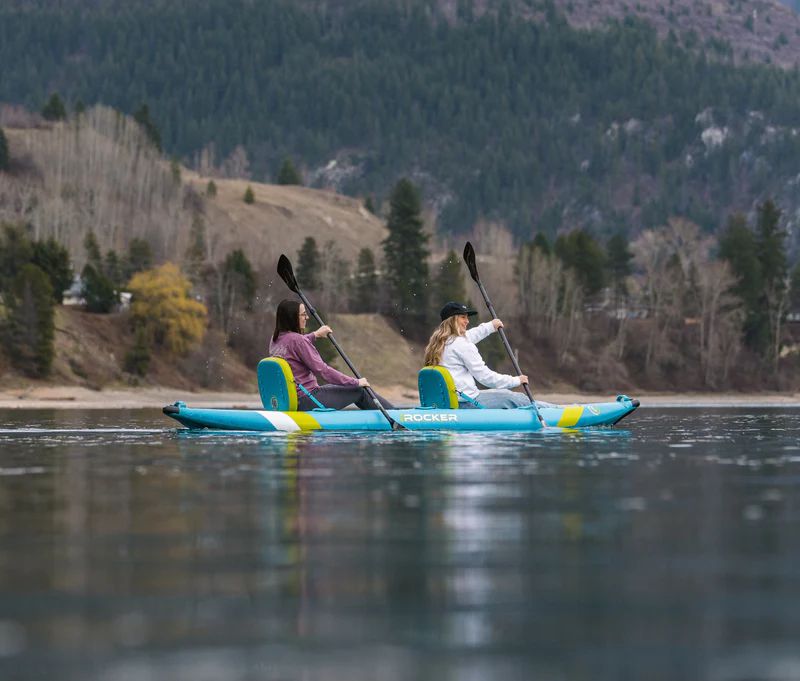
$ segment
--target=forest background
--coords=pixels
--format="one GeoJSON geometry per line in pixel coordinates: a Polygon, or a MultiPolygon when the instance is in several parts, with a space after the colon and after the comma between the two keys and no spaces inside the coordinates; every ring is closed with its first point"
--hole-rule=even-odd
{"type": "MultiPolygon", "coordinates": [[[[671,2],[657,25],[631,15],[590,28],[576,27],[573,15],[593,4],[428,2],[224,3],[207,0],[122,4],[107,0],[91,5],[14,2],[0,10],[0,101],[5,101],[0,122],[0,198],[5,370],[47,377],[55,355],[45,293],[56,303],[71,268],[81,272],[88,313],[112,312],[121,290],[134,292],[134,305],[118,321],[126,330],[116,380],[147,382],[152,356],[198,356],[193,375],[210,388],[226,384],[224,372],[208,369],[208,355],[229,349],[251,367],[263,353],[276,293],[270,287],[279,245],[254,254],[251,239],[223,239],[226,226],[217,222],[218,188],[247,183],[235,201],[257,206],[262,179],[288,186],[304,184],[356,196],[385,228],[380,240],[348,254],[336,241],[337,232],[304,235],[293,250],[302,279],[327,313],[380,313],[413,344],[424,343],[443,300],[469,298],[457,254],[466,238],[474,239],[526,367],[542,367],[541,381],[563,380],[583,389],[797,389],[797,347],[793,327],[800,296],[796,274],[800,77],[786,59],[800,33],[772,3],[729,2],[724,17],[713,4],[671,2]],[[738,31],[765,39],[776,59],[742,52],[718,32],[738,15],[738,31]],[[690,11],[710,20],[718,33],[679,30],[690,11]],[[164,300],[181,301],[164,319],[164,300]],[[95,103],[134,113],[133,120],[95,103]]],[[[496,346],[487,354],[503,370],[503,355],[496,346]]]]}

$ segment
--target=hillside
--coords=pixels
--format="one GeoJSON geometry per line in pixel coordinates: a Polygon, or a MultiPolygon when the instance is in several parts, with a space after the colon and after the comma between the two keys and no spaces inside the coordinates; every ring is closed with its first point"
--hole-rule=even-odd
{"type": "Polygon", "coordinates": [[[0,100],[39,109],[51,91],[60,91],[69,104],[103,102],[130,113],[147,102],[168,153],[199,169],[205,158],[223,176],[232,168],[260,179],[273,177],[284,156],[293,157],[310,183],[351,195],[385,197],[398,178],[407,175],[423,188],[426,201],[443,231],[463,233],[481,219],[501,221],[523,240],[540,230],[550,235],[582,225],[602,234],[662,225],[669,216],[684,216],[713,232],[736,210],[748,212],[767,196],[775,196],[786,215],[793,217],[800,205],[794,182],[800,124],[798,71],[776,68],[797,62],[800,23],[790,9],[767,0],[640,2],[582,0],[486,2],[424,1],[321,2],[190,0],[154,3],[102,1],[94,4],[22,2],[0,8],[0,62],[7,66],[0,87],[0,100]]]}
{"type": "Polygon", "coordinates": [[[67,246],[78,269],[84,261],[83,239],[90,229],[96,233],[102,252],[113,249],[123,253],[133,237],[145,238],[152,246],[157,260],[182,260],[186,251],[191,223],[198,216],[206,225],[209,262],[219,263],[233,249],[242,248],[257,269],[265,271],[271,281],[276,260],[282,251],[293,257],[307,235],[315,238],[321,247],[331,241],[342,257],[352,260],[363,246],[378,250],[386,232],[382,221],[364,209],[359,200],[311,188],[277,186],[215,177],[216,196],[206,196],[209,179],[183,169],[175,168],[153,151],[133,122],[106,108],[96,108],[81,117],[80,122],[62,123],[34,128],[5,128],[14,162],[12,173],[0,173],[0,221],[24,221],[32,224],[34,238],[43,239],[51,236],[67,246]],[[252,205],[242,201],[247,185],[253,189],[256,200],[252,205]]]}

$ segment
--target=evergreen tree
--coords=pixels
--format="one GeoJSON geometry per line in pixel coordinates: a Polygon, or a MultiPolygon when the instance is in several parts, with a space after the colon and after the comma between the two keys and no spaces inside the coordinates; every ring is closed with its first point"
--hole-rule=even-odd
{"type": "Polygon", "coordinates": [[[216,197],[217,193],[217,188],[216,184],[213,180],[209,180],[206,187],[206,195],[210,198],[216,197]]]}
{"type": "Polygon", "coordinates": [[[148,370],[151,357],[150,346],[150,340],[147,326],[140,324],[135,326],[134,339],[134,343],[125,355],[123,367],[126,372],[139,376],[145,376],[148,370]]]}
{"type": "Polygon", "coordinates": [[[399,181],[392,190],[390,198],[390,209],[387,225],[390,235],[383,241],[386,276],[392,298],[391,305],[401,319],[411,317],[422,322],[427,311],[429,276],[427,261],[429,253],[427,249],[428,236],[424,233],[421,215],[421,201],[418,191],[410,181],[404,178],[399,181]]]}
{"type": "Polygon", "coordinates": [[[763,288],[763,278],[754,234],[748,226],[744,215],[737,213],[731,217],[728,224],[719,241],[720,257],[729,262],[737,283],[733,291],[744,303],[745,313],[744,331],[746,344],[753,349],[762,350],[765,344],[764,326],[766,318],[760,305],[760,300],[763,288]]]}
{"type": "Polygon", "coordinates": [[[256,278],[251,264],[242,249],[236,249],[227,255],[222,267],[222,273],[223,287],[227,294],[226,307],[240,306],[251,311],[256,289],[256,278]]]}
{"type": "Polygon", "coordinates": [[[50,98],[44,106],[41,112],[44,119],[50,121],[65,120],[67,116],[66,108],[58,93],[53,93],[50,98]]]}
{"type": "Polygon", "coordinates": [[[276,179],[276,184],[281,185],[302,185],[303,183],[302,179],[299,173],[296,169],[291,159],[287,157],[283,161],[277,176],[276,179]]]}
{"type": "Polygon", "coordinates": [[[3,129],[0,126],[0,171],[8,171],[10,168],[10,155],[8,141],[3,129]]]}
{"type": "Polygon", "coordinates": [[[0,291],[6,290],[22,267],[30,262],[33,256],[33,250],[24,228],[20,225],[4,223],[0,235],[0,291]]]}
{"type": "Polygon", "coordinates": [[[140,108],[134,113],[134,119],[142,128],[151,144],[154,146],[157,151],[161,152],[162,148],[161,135],[159,130],[152,119],[147,104],[142,104],[140,108]]]}
{"type": "Polygon", "coordinates": [[[107,252],[102,270],[105,275],[111,282],[113,286],[116,290],[120,290],[127,279],[125,276],[124,266],[115,250],[112,249],[107,252]]]}
{"type": "Polygon", "coordinates": [[[370,248],[362,248],[358,255],[355,275],[353,283],[351,309],[357,313],[368,313],[375,312],[377,308],[378,281],[374,254],[370,248]]]}
{"type": "Polygon", "coordinates": [[[85,113],[86,107],[83,101],[80,98],[76,101],[73,109],[75,116],[79,116],[85,113]]]}
{"type": "Polygon", "coordinates": [[[552,248],[550,243],[546,236],[543,232],[537,232],[533,239],[532,244],[533,248],[540,250],[542,254],[549,256],[552,252],[552,248]]]}
{"type": "Polygon", "coordinates": [[[436,305],[440,306],[449,301],[459,302],[463,303],[466,297],[466,293],[463,276],[463,269],[460,260],[454,250],[450,250],[442,261],[438,266],[436,274],[434,278],[434,290],[436,298],[436,305]]]}
{"type": "Polygon", "coordinates": [[[192,283],[196,285],[200,281],[202,269],[207,257],[206,227],[203,218],[197,215],[193,219],[190,231],[189,238],[189,242],[185,256],[185,269],[192,283]]]}
{"type": "Polygon", "coordinates": [[[628,241],[624,233],[618,232],[609,239],[607,246],[607,252],[608,258],[607,263],[609,275],[612,283],[616,305],[618,306],[620,299],[627,297],[627,279],[630,275],[632,271],[631,262],[633,256],[628,247],[628,241]]]}
{"type": "Polygon", "coordinates": [[[756,246],[761,272],[763,289],[760,299],[761,306],[767,317],[765,356],[777,363],[781,343],[780,330],[785,317],[788,291],[787,263],[785,249],[786,232],[780,228],[781,211],[777,208],[772,200],[766,200],[759,208],[756,235],[756,246]]]}
{"type": "Polygon", "coordinates": [[[3,326],[4,343],[14,365],[28,375],[34,377],[44,377],[49,374],[54,354],[54,312],[53,289],[46,273],[31,262],[23,265],[13,280],[4,298],[7,311],[7,316],[3,326]]]}
{"type": "Polygon", "coordinates": [[[143,239],[135,237],[129,242],[128,248],[128,252],[124,260],[123,269],[123,283],[129,281],[132,276],[137,273],[151,268],[154,260],[152,250],[149,243],[143,239]]]}
{"type": "Polygon", "coordinates": [[[320,289],[320,274],[321,260],[315,239],[312,237],[306,237],[298,253],[297,279],[301,287],[311,289],[320,289]]]}
{"type": "Polygon", "coordinates": [[[558,237],[555,243],[554,252],[561,259],[565,266],[573,269],[587,295],[591,295],[599,292],[605,284],[606,255],[601,245],[586,231],[579,229],[558,237]]]}
{"type": "Polygon", "coordinates": [[[46,241],[33,241],[31,262],[39,267],[47,275],[52,287],[54,302],[58,304],[62,303],[64,290],[68,289],[72,283],[73,277],[73,271],[68,250],[51,238],[46,241]]]}
{"type": "Polygon", "coordinates": [[[364,206],[369,212],[373,214],[377,214],[372,195],[368,195],[364,202],[364,206]]]}
{"type": "Polygon", "coordinates": [[[247,204],[255,204],[255,196],[252,188],[248,185],[245,192],[243,197],[243,201],[247,204]]]}
{"type": "Polygon", "coordinates": [[[91,229],[87,234],[84,240],[84,248],[86,252],[87,262],[100,272],[102,272],[103,267],[102,258],[99,245],[94,233],[91,229]]]}

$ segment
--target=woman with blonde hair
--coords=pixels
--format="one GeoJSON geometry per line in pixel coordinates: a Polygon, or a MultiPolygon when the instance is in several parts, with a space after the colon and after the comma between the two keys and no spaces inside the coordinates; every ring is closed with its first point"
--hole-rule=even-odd
{"type": "Polygon", "coordinates": [[[477,405],[487,408],[514,408],[530,404],[526,396],[510,389],[529,382],[526,375],[513,376],[497,373],[487,367],[479,352],[476,344],[504,326],[502,321],[498,319],[483,323],[472,329],[468,329],[469,317],[478,314],[461,303],[447,302],[440,312],[441,323],[434,331],[425,350],[425,366],[443,366],[450,371],[458,393],[460,408],[471,408],[477,405]],[[490,389],[478,390],[476,381],[490,389]]]}

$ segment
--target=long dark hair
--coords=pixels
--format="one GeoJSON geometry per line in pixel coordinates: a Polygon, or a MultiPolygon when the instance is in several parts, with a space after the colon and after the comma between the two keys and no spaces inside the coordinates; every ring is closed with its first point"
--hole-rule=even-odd
{"type": "Polygon", "coordinates": [[[300,333],[299,318],[299,311],[301,303],[295,300],[285,299],[279,303],[276,312],[276,318],[275,329],[272,338],[273,341],[277,341],[279,335],[284,332],[293,332],[300,333]]]}

